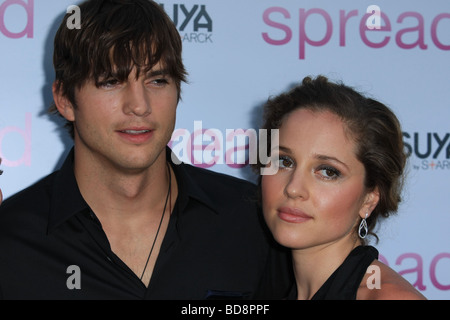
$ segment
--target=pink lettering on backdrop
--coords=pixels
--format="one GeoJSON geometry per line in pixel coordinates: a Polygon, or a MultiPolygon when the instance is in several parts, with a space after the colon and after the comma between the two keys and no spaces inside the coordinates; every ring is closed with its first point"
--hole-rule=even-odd
{"type": "Polygon", "coordinates": [[[263,14],[263,21],[269,26],[283,30],[285,33],[285,38],[278,40],[273,39],[269,37],[268,33],[264,32],[262,35],[266,42],[272,45],[283,45],[287,43],[291,40],[292,36],[292,32],[289,27],[271,20],[270,17],[271,13],[277,12],[281,13],[284,17],[289,19],[290,17],[289,11],[283,8],[279,7],[273,7],[266,10],[263,14]]]}
{"type": "Polygon", "coordinates": [[[381,254],[379,254],[378,260],[384,264],[388,266],[389,266],[389,263],[387,259],[381,254]]]}
{"type": "Polygon", "coordinates": [[[426,288],[423,281],[423,261],[422,257],[418,254],[414,253],[406,253],[399,256],[396,261],[396,265],[400,265],[404,259],[412,259],[416,260],[417,264],[417,266],[413,268],[399,271],[398,273],[401,275],[412,273],[416,273],[417,274],[417,278],[416,282],[412,283],[418,290],[425,290],[426,288]]]}
{"type": "Polygon", "coordinates": [[[305,59],[305,42],[313,46],[322,46],[326,44],[330,39],[332,35],[333,29],[333,24],[330,16],[325,10],[314,8],[316,9],[311,9],[307,11],[304,9],[300,9],[300,23],[299,27],[300,31],[299,38],[299,59],[305,59]],[[326,23],[326,31],[324,37],[320,40],[316,41],[309,38],[306,33],[306,19],[312,14],[317,14],[321,15],[324,19],[326,23]]]}
{"type": "Polygon", "coordinates": [[[6,127],[0,130],[0,156],[2,159],[2,165],[9,167],[17,167],[21,165],[31,166],[31,140],[32,134],[32,117],[31,113],[25,113],[25,129],[13,126],[6,127]],[[2,148],[2,144],[4,140],[6,135],[11,133],[15,133],[21,135],[23,139],[25,147],[24,148],[24,152],[21,158],[17,160],[10,160],[7,156],[3,154],[2,148]]]}
{"type": "Polygon", "coordinates": [[[3,33],[6,37],[14,39],[23,38],[21,37],[27,36],[27,38],[33,38],[34,32],[34,0],[28,0],[26,3],[25,0],[7,0],[0,5],[0,32],[3,33]],[[5,14],[8,8],[13,5],[18,5],[24,8],[26,12],[27,16],[27,20],[24,29],[20,32],[11,32],[5,24],[5,14]]]}
{"type": "Polygon", "coordinates": [[[431,281],[436,288],[440,290],[450,290],[450,284],[446,285],[443,284],[439,282],[436,276],[436,269],[438,262],[444,258],[450,259],[450,253],[443,253],[439,254],[435,257],[433,259],[430,266],[430,277],[431,281]]]}
{"type": "Polygon", "coordinates": [[[424,33],[425,28],[424,27],[424,20],[423,16],[419,13],[415,12],[405,12],[398,17],[397,22],[402,23],[405,18],[413,18],[417,19],[418,23],[416,27],[401,29],[396,35],[396,42],[399,47],[405,49],[411,49],[417,46],[421,49],[427,49],[427,46],[424,41],[425,36],[424,33]],[[418,37],[416,42],[409,44],[404,43],[402,39],[403,35],[407,33],[411,33],[412,32],[418,32],[418,37]]]}
{"type": "MultiPolygon", "coordinates": [[[[358,18],[358,10],[354,9],[347,12],[344,10],[339,10],[338,21],[333,22],[332,16],[325,9],[315,8],[307,10],[303,8],[299,9],[299,16],[298,27],[291,28],[289,25],[291,23],[291,14],[285,8],[279,7],[270,7],[263,12],[263,20],[266,25],[277,30],[284,32],[284,38],[278,38],[266,31],[261,34],[265,42],[271,45],[284,45],[289,43],[292,39],[293,30],[299,30],[299,59],[302,60],[306,58],[306,49],[307,45],[318,47],[324,46],[329,43],[333,35],[333,27],[338,26],[339,46],[345,47],[347,41],[348,21],[358,18]],[[308,26],[307,21],[309,17],[317,14],[323,22],[317,22],[323,25],[326,29],[324,36],[319,40],[315,40],[311,39],[311,31],[307,30],[308,26]],[[274,13],[281,13],[284,19],[274,16],[274,13]],[[275,22],[275,18],[280,19],[275,22]]],[[[426,42],[426,27],[428,26],[423,15],[417,12],[409,11],[404,12],[399,15],[396,21],[399,25],[410,23],[414,19],[418,22],[411,27],[401,28],[394,33],[392,29],[391,21],[387,13],[380,11],[377,16],[379,21],[383,20],[383,24],[373,28],[367,27],[368,19],[372,18],[372,13],[365,13],[360,17],[359,28],[359,34],[361,42],[368,47],[376,49],[386,47],[390,42],[391,38],[395,38],[395,43],[398,48],[405,49],[409,49],[418,48],[422,50],[428,49],[428,45],[426,42]],[[370,38],[371,32],[379,32],[377,35],[382,38],[377,40],[370,38]],[[413,40],[408,41],[408,37],[413,40]]],[[[450,43],[443,40],[444,36],[438,34],[438,27],[442,30],[448,30],[448,26],[450,22],[450,13],[440,13],[432,20],[430,33],[432,42],[437,49],[450,51],[450,43]]],[[[310,22],[308,28],[312,28],[310,22]]],[[[353,36],[352,41],[356,41],[353,36]]]]}
{"type": "MultiPolygon", "coordinates": [[[[416,267],[408,269],[402,270],[396,270],[400,275],[409,274],[417,274],[417,280],[412,284],[419,290],[424,291],[427,287],[424,283],[424,271],[425,271],[423,259],[421,255],[414,253],[406,253],[400,255],[396,260],[396,265],[400,266],[405,259],[413,259],[417,263],[416,267]]],[[[439,290],[446,291],[450,291],[450,283],[448,284],[442,283],[442,278],[440,281],[438,278],[437,269],[439,264],[444,263],[442,259],[449,259],[446,263],[450,263],[450,253],[440,253],[433,258],[430,264],[429,269],[429,273],[431,282],[434,287],[439,290]]],[[[383,255],[379,254],[378,260],[385,264],[385,265],[389,266],[389,262],[383,255]]],[[[448,264],[443,266],[441,270],[448,270],[448,264]]],[[[440,273],[441,275],[445,273],[445,271],[440,273]]]]}
{"type": "Polygon", "coordinates": [[[358,10],[354,10],[350,11],[346,16],[345,11],[346,10],[340,10],[340,34],[339,36],[340,40],[339,42],[340,46],[345,46],[346,42],[345,40],[346,38],[346,24],[350,17],[356,17],[358,14],[358,10]]]}
{"type": "Polygon", "coordinates": [[[382,25],[380,29],[371,29],[367,28],[366,21],[370,14],[365,14],[361,20],[360,25],[360,36],[363,43],[372,48],[381,48],[387,45],[391,37],[387,36],[380,42],[375,43],[371,41],[367,38],[366,32],[374,32],[387,31],[391,31],[391,24],[387,15],[382,12],[381,13],[381,18],[385,21],[385,25],[383,27],[382,25]]]}
{"type": "Polygon", "coordinates": [[[431,37],[433,42],[439,49],[446,50],[450,50],[450,44],[446,45],[441,42],[440,41],[437,36],[437,30],[438,24],[441,20],[445,18],[450,19],[450,13],[442,13],[435,17],[433,20],[431,28],[431,37]]]}

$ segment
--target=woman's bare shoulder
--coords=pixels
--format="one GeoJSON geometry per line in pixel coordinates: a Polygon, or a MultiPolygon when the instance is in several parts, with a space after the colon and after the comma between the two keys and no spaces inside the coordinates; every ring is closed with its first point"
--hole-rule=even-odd
{"type": "Polygon", "coordinates": [[[405,279],[399,274],[386,265],[376,259],[368,269],[368,270],[361,283],[357,295],[357,299],[362,300],[425,300],[427,299],[405,279]]]}

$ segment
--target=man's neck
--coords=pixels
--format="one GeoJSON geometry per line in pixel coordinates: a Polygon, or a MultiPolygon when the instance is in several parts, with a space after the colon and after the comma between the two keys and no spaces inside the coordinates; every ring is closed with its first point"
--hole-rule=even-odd
{"type": "Polygon", "coordinates": [[[109,169],[107,165],[97,169],[95,165],[82,164],[78,165],[75,161],[75,175],[82,195],[100,221],[110,244],[112,250],[141,280],[148,287],[155,263],[170,220],[171,211],[175,204],[178,190],[174,172],[166,161],[165,152],[163,157],[158,158],[149,169],[137,174],[131,174],[109,169]]]}
{"type": "MultiPolygon", "coordinates": [[[[149,214],[149,208],[153,208],[160,207],[165,197],[169,183],[169,178],[165,153],[163,152],[157,160],[148,168],[139,172],[127,172],[106,163],[91,163],[78,159],[75,153],[75,174],[80,191],[84,199],[95,213],[99,216],[111,218],[117,217],[120,220],[141,214],[149,214]]],[[[159,211],[154,213],[159,215],[159,211]]]]}

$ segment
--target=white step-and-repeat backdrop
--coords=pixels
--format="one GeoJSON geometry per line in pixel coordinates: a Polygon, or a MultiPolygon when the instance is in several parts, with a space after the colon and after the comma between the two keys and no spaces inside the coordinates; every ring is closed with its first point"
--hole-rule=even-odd
{"type": "MultiPolygon", "coordinates": [[[[183,86],[183,99],[179,106],[176,130],[170,144],[179,157],[185,161],[217,171],[251,180],[255,179],[248,167],[251,138],[260,126],[261,108],[268,97],[286,90],[306,76],[323,74],[334,80],[342,80],[388,105],[396,112],[403,126],[405,144],[410,153],[407,183],[404,194],[404,201],[397,216],[380,225],[378,248],[384,262],[400,273],[429,299],[450,299],[450,293],[450,60],[450,2],[446,0],[425,1],[421,0],[338,0],[305,1],[297,0],[231,0],[223,1],[189,0],[168,1],[159,0],[178,27],[184,46],[184,60],[190,75],[188,84],[183,86]]],[[[51,101],[51,84],[53,80],[52,57],[53,36],[67,7],[79,3],[75,0],[0,0],[0,155],[4,172],[0,179],[0,186],[6,198],[58,168],[71,146],[71,141],[57,118],[48,116],[46,111],[51,101]]]]}

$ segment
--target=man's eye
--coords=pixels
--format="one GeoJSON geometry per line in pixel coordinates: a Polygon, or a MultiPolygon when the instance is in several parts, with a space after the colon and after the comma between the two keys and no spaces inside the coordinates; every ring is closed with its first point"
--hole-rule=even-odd
{"type": "Polygon", "coordinates": [[[105,79],[107,80],[103,80],[99,81],[98,86],[99,87],[110,88],[115,86],[119,84],[120,82],[119,80],[115,79],[105,79]]]}
{"type": "Polygon", "coordinates": [[[158,86],[163,86],[168,84],[170,82],[165,78],[157,78],[159,79],[155,79],[151,81],[151,84],[158,86]]]}

